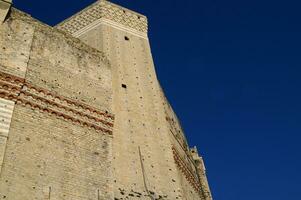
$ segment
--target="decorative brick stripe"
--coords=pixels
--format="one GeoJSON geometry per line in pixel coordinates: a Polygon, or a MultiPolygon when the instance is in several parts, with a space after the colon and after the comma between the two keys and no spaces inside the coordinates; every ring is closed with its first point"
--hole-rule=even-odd
{"type": "Polygon", "coordinates": [[[101,111],[87,105],[70,99],[62,96],[57,95],[45,89],[34,86],[29,83],[26,83],[24,79],[0,72],[0,97],[16,102],[18,104],[25,106],[29,106],[34,109],[54,115],[62,119],[84,126],[95,129],[97,131],[104,132],[110,134],[112,134],[113,125],[114,121],[114,117],[111,113],[101,111]]]}
{"type": "MultiPolygon", "coordinates": [[[[196,168],[195,162],[194,161],[188,149],[188,145],[185,138],[184,139],[184,135],[182,131],[183,130],[180,130],[175,127],[176,125],[175,121],[171,118],[170,117],[166,117],[167,122],[169,122],[170,128],[170,132],[171,134],[175,140],[179,145],[185,153],[189,162],[196,168]],[[180,139],[179,137],[176,137],[180,135],[173,132],[176,132],[181,133],[180,139]]],[[[190,169],[190,171],[194,171],[193,170],[188,164],[188,166],[190,169]]]]}
{"type": "Polygon", "coordinates": [[[201,185],[198,179],[194,174],[189,168],[178,152],[175,147],[172,147],[172,149],[174,157],[175,162],[181,171],[184,175],[187,180],[192,186],[197,193],[202,197],[201,189],[201,185]]]}

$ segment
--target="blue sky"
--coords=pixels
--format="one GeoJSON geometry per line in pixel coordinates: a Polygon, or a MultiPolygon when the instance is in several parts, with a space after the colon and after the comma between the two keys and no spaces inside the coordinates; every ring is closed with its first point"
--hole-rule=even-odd
{"type": "MultiPolygon", "coordinates": [[[[301,61],[301,28],[300,24],[301,18],[300,5],[297,1],[259,0],[246,1],[236,0],[188,0],[184,1],[176,0],[155,1],[151,0],[134,0],[130,1],[114,0],[114,2],[147,15],[149,19],[149,35],[158,76],[167,96],[181,120],[189,142],[191,146],[196,145],[206,161],[209,181],[215,200],[301,200],[301,159],[300,155],[301,127],[301,71],[300,67],[301,61]]],[[[34,17],[50,25],[56,24],[94,1],[90,0],[54,0],[50,1],[32,0],[14,0],[16,7],[30,14],[34,17]]]]}

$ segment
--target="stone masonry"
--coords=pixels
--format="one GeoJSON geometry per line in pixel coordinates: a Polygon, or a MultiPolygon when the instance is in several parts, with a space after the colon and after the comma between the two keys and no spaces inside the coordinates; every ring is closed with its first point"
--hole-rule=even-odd
{"type": "Polygon", "coordinates": [[[24,13],[11,7],[11,1],[0,0],[0,182],[0,199],[15,200],[123,200],[127,199],[212,200],[208,184],[203,160],[199,155],[196,148],[190,149],[180,124],[157,79],[148,38],[148,24],[145,16],[104,0],[100,0],[54,27],[43,24],[24,13]]]}

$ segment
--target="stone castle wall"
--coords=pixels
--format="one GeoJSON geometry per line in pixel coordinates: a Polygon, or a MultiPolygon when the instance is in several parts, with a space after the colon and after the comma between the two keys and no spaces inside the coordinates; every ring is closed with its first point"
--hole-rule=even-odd
{"type": "Polygon", "coordinates": [[[158,92],[158,84],[153,66],[148,40],[139,37],[107,25],[101,25],[96,28],[78,37],[83,41],[92,46],[104,52],[111,61],[112,67],[113,95],[113,111],[115,115],[113,148],[113,152],[114,186],[114,195],[116,199],[122,199],[127,197],[132,199],[144,197],[151,193],[155,198],[174,199],[182,197],[179,184],[176,179],[177,173],[171,149],[171,144],[166,134],[163,112],[162,102],[158,92]]]}
{"type": "Polygon", "coordinates": [[[0,199],[22,200],[45,199],[113,199],[112,186],[112,130],[114,119],[111,108],[112,102],[111,70],[109,62],[102,53],[59,31],[34,20],[25,14],[13,9],[8,19],[0,27],[0,108],[3,121],[0,126],[0,161],[2,167],[0,173],[0,199]]]}

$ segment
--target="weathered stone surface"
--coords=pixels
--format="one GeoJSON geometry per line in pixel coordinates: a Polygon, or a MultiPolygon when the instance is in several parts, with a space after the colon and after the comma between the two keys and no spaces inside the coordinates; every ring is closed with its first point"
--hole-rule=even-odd
{"type": "MultiPolygon", "coordinates": [[[[111,114],[112,100],[111,71],[109,62],[102,53],[69,36],[62,32],[45,25],[14,9],[13,9],[10,16],[1,26],[1,44],[0,92],[1,102],[7,102],[16,103],[12,117],[11,124],[4,127],[10,131],[0,135],[0,159],[2,167],[0,174],[0,198],[13,200],[52,199],[113,199],[112,180],[112,129],[115,117],[111,114]]],[[[0,116],[6,114],[0,109],[0,116]]]]}
{"type": "Polygon", "coordinates": [[[26,72],[27,66],[29,59],[33,36],[34,31],[34,27],[25,21],[19,18],[10,17],[4,24],[0,25],[0,67],[1,71],[15,75],[24,78],[26,72]]]}
{"type": "Polygon", "coordinates": [[[17,200],[48,199],[50,194],[52,199],[97,199],[97,191],[101,190],[100,199],[112,199],[110,192],[110,185],[111,175],[110,171],[111,161],[111,138],[106,135],[99,134],[84,127],[81,127],[36,110],[18,104],[15,108],[13,119],[10,130],[10,135],[6,147],[6,151],[0,181],[0,191],[1,197],[5,196],[6,199],[17,200]]]}

